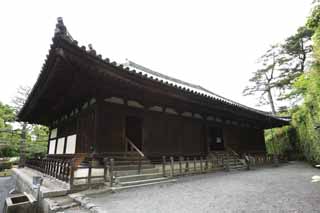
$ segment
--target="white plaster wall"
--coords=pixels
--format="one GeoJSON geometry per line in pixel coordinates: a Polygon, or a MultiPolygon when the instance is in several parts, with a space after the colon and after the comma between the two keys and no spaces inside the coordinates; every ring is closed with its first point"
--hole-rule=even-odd
{"type": "Polygon", "coordinates": [[[63,137],[61,138],[59,138],[57,142],[57,149],[56,154],[63,154],[64,148],[65,138],[63,137]]]}
{"type": "Polygon", "coordinates": [[[58,137],[57,136],[57,131],[58,131],[56,127],[55,129],[53,129],[51,130],[50,139],[58,137]]]}
{"type": "Polygon", "coordinates": [[[76,134],[72,135],[71,135],[67,137],[66,150],[66,152],[64,153],[69,154],[74,154],[76,150],[76,134]]]}
{"type": "Polygon", "coordinates": [[[56,154],[54,152],[55,150],[56,140],[50,140],[49,144],[50,142],[49,146],[49,150],[48,154],[56,154]]]}

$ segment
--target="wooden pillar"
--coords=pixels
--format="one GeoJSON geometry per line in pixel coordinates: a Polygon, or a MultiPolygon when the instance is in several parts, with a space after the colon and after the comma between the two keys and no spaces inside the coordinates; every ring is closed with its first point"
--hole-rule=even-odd
{"type": "Polygon", "coordinates": [[[95,111],[94,118],[94,139],[93,144],[94,148],[93,152],[98,152],[96,151],[100,150],[99,138],[100,130],[100,121],[102,118],[102,114],[103,104],[104,102],[102,96],[99,96],[97,97],[96,98],[95,108],[94,113],[95,111]]]}

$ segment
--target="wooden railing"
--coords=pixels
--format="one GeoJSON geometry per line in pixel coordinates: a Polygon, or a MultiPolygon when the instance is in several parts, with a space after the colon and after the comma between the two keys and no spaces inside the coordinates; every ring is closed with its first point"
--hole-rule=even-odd
{"type": "MultiPolygon", "coordinates": [[[[77,158],[69,159],[63,159],[48,158],[44,159],[35,159],[27,160],[26,165],[31,168],[35,169],[70,184],[70,190],[85,189],[98,184],[104,184],[105,182],[109,182],[111,187],[115,185],[116,175],[114,168],[115,163],[113,158],[105,158],[102,164],[95,163],[95,161],[89,159],[87,164],[80,165],[76,159],[77,158]]],[[[206,156],[188,157],[169,157],[163,156],[161,160],[157,162],[154,162],[156,167],[161,171],[162,169],[163,176],[168,177],[189,175],[207,173],[225,169],[225,160],[229,156],[222,156],[214,158],[206,156]]],[[[248,169],[253,166],[258,166],[275,163],[275,156],[268,155],[261,153],[251,153],[247,155],[249,159],[248,169]]],[[[286,159],[284,155],[277,158],[280,162],[286,159]]],[[[137,168],[139,174],[141,169],[141,164],[137,168]]]]}
{"type": "Polygon", "coordinates": [[[244,154],[248,160],[248,162],[250,165],[250,167],[255,167],[267,165],[271,165],[271,164],[276,166],[280,163],[288,162],[287,161],[287,156],[283,155],[274,155],[268,154],[261,152],[257,152],[253,153],[250,153],[244,154]]]}
{"type": "Polygon", "coordinates": [[[216,159],[208,157],[209,156],[191,157],[184,157],[182,156],[174,158],[175,157],[169,157],[163,156],[162,159],[161,165],[163,176],[167,177],[170,176],[181,176],[194,174],[198,174],[212,172],[220,170],[223,170],[223,159],[216,158],[216,159]]]}
{"type": "Polygon", "coordinates": [[[144,155],[139,148],[137,148],[135,144],[127,137],[126,138],[126,145],[127,143],[126,150],[129,151],[135,151],[142,157],[144,157],[144,155]]]}
{"type": "Polygon", "coordinates": [[[79,158],[65,159],[47,158],[45,159],[30,159],[26,161],[26,166],[39,171],[43,173],[70,184],[70,190],[76,190],[89,188],[94,185],[101,184],[110,181],[111,187],[114,182],[114,175],[113,171],[114,159],[106,159],[102,165],[99,164],[95,165],[93,161],[89,159],[88,163],[80,166],[79,158]],[[97,175],[97,170],[99,170],[97,175]]]}
{"type": "Polygon", "coordinates": [[[30,159],[26,161],[26,165],[29,167],[56,178],[63,181],[68,182],[70,177],[70,173],[72,170],[72,160],[70,159],[63,159],[48,158],[44,159],[30,159]]]}

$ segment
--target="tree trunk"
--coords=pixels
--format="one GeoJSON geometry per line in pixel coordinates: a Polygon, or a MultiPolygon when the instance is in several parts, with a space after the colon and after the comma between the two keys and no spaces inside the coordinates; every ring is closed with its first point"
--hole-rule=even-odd
{"type": "Polygon", "coordinates": [[[25,159],[26,161],[25,150],[26,137],[27,129],[27,124],[25,121],[22,125],[21,139],[20,142],[20,154],[19,167],[22,168],[25,166],[25,159]]]}
{"type": "Polygon", "coordinates": [[[271,90],[269,87],[268,90],[267,90],[269,102],[272,110],[272,114],[275,115],[276,113],[275,107],[273,99],[271,92],[271,90]]]}

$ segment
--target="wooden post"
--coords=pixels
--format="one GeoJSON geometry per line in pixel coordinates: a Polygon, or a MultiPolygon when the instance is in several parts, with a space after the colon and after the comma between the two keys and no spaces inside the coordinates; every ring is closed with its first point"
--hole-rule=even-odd
{"type": "Polygon", "coordinates": [[[163,176],[166,177],[166,167],[165,169],[166,165],[166,157],[164,156],[162,156],[162,164],[163,176]]]}
{"type": "Polygon", "coordinates": [[[183,158],[181,155],[179,158],[179,170],[181,176],[182,174],[182,164],[183,158]]]}
{"type": "Polygon", "coordinates": [[[142,157],[140,156],[139,155],[138,169],[138,174],[142,173],[141,172],[142,161],[142,157]]]}
{"type": "Polygon", "coordinates": [[[69,169],[70,173],[70,189],[73,189],[74,185],[74,170],[75,164],[74,159],[71,159],[70,166],[70,171],[69,169]]]}
{"type": "Polygon", "coordinates": [[[230,171],[229,164],[229,153],[226,154],[226,159],[224,159],[224,163],[226,171],[230,171]]]}
{"type": "Polygon", "coordinates": [[[247,169],[248,170],[250,170],[250,160],[249,153],[247,156],[245,153],[244,158],[246,163],[247,169]]]}
{"type": "Polygon", "coordinates": [[[279,155],[275,154],[273,156],[273,162],[275,167],[278,167],[279,165],[279,161],[278,156],[279,155]]]}
{"type": "Polygon", "coordinates": [[[187,157],[186,160],[185,169],[185,173],[188,173],[189,171],[189,157],[187,157]]]}
{"type": "Polygon", "coordinates": [[[57,160],[55,158],[54,163],[54,168],[53,173],[53,177],[57,178],[57,166],[58,168],[57,164],[57,160]]]}
{"type": "Polygon", "coordinates": [[[214,160],[212,156],[211,161],[212,161],[211,164],[212,162],[211,169],[214,169],[214,160]]]}
{"type": "Polygon", "coordinates": [[[221,165],[224,165],[225,164],[224,160],[225,156],[225,154],[223,154],[221,160],[221,165]]]}
{"type": "Polygon", "coordinates": [[[200,172],[203,173],[203,157],[201,155],[200,160],[200,172]]]}
{"type": "Polygon", "coordinates": [[[92,169],[92,160],[94,159],[90,159],[88,167],[88,178],[87,181],[89,187],[91,184],[92,169]]]}
{"type": "Polygon", "coordinates": [[[58,164],[58,172],[59,170],[58,177],[59,175],[58,179],[63,180],[63,160],[59,159],[58,164]]]}
{"type": "Polygon", "coordinates": [[[104,158],[103,163],[104,161],[104,182],[107,182],[107,175],[108,171],[107,173],[108,169],[108,158],[104,158]]]}
{"type": "Polygon", "coordinates": [[[194,173],[196,173],[196,157],[194,157],[194,173]]]}
{"type": "Polygon", "coordinates": [[[205,160],[205,169],[207,172],[209,167],[208,162],[208,157],[206,155],[205,160]]]}
{"type": "Polygon", "coordinates": [[[110,160],[109,174],[110,176],[110,187],[113,187],[114,176],[113,172],[114,166],[114,160],[112,157],[110,160]]]}
{"type": "Polygon", "coordinates": [[[171,176],[174,176],[174,159],[171,155],[170,160],[171,172],[171,176]]]}
{"type": "Polygon", "coordinates": [[[63,160],[61,160],[63,159],[59,160],[59,179],[63,181],[64,179],[64,169],[63,160]]]}

